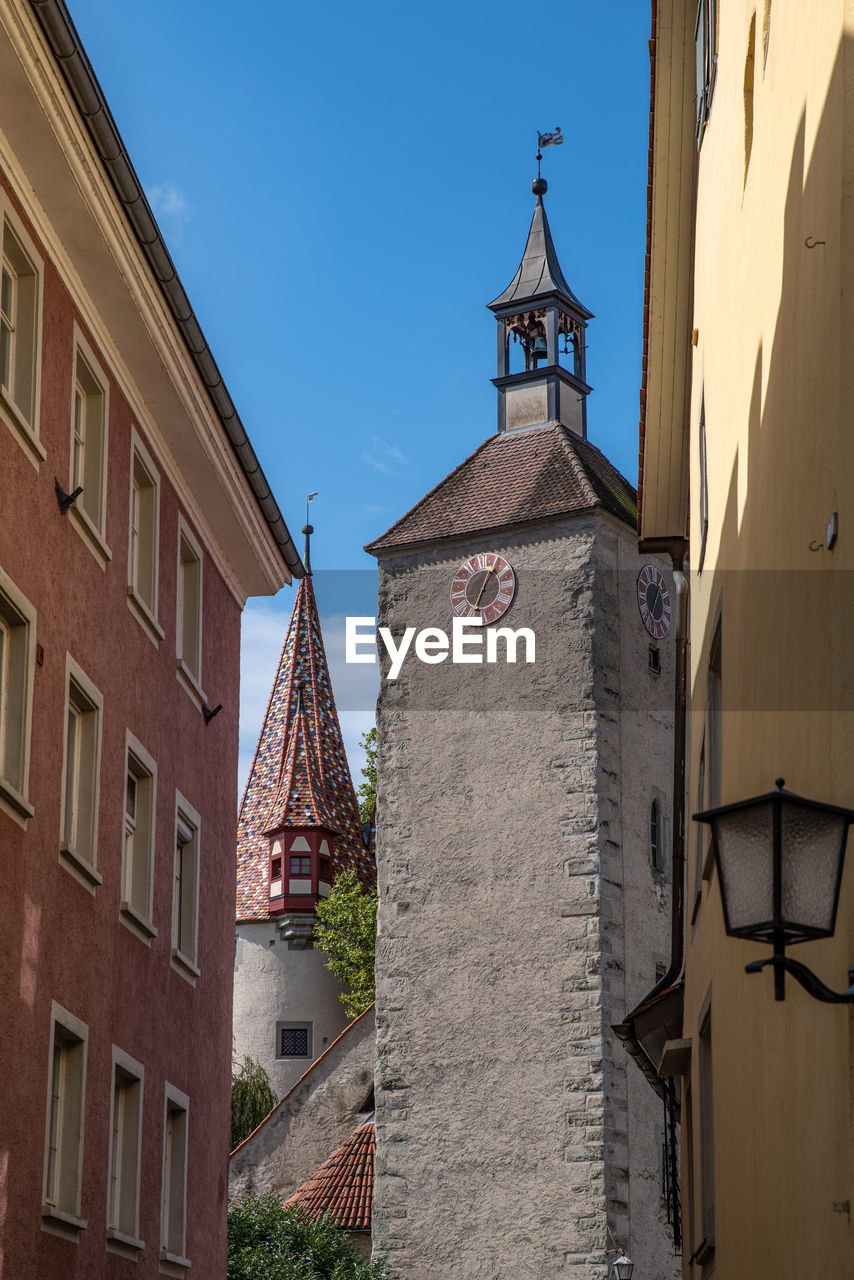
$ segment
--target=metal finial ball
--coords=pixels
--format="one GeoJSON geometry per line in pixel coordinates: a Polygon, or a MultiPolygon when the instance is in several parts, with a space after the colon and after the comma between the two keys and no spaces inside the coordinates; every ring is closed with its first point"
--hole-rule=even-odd
{"type": "Polygon", "coordinates": [[[545,194],[548,189],[548,184],[546,180],[541,177],[538,177],[532,182],[531,187],[533,194],[540,196],[545,194]]]}
{"type": "Polygon", "coordinates": [[[314,531],[314,527],[308,524],[303,526],[302,527],[301,532],[304,534],[311,535],[314,531]]]}
{"type": "Polygon", "coordinates": [[[778,790],[782,790],[785,784],[785,779],[781,778],[777,778],[775,781],[775,784],[778,790]]]}

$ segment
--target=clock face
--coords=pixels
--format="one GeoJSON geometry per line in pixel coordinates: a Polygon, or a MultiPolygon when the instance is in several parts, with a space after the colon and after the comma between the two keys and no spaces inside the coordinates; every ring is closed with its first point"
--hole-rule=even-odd
{"type": "Polygon", "coordinates": [[[513,600],[516,587],[515,573],[509,563],[502,557],[494,553],[479,553],[466,560],[458,569],[451,584],[450,597],[453,610],[458,616],[470,618],[480,617],[486,625],[494,622],[506,612],[513,600]]]}
{"type": "Polygon", "coordinates": [[[640,572],[637,582],[637,593],[638,605],[643,623],[649,633],[657,639],[663,639],[669,632],[672,619],[672,607],[667,583],[659,569],[648,564],[640,572]]]}

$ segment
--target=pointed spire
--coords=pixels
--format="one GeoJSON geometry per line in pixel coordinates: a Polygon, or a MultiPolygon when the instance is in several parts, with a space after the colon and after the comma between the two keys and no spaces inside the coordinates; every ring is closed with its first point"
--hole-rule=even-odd
{"type": "Polygon", "coordinates": [[[536,197],[536,203],[522,260],[514,278],[501,295],[488,305],[492,310],[512,305],[520,305],[548,295],[556,295],[586,319],[592,318],[592,314],[580,302],[571,290],[560,268],[542,198],[548,188],[547,181],[539,176],[532,184],[532,190],[536,197]]]}
{"type": "Polygon", "coordinates": [[[347,762],[324,649],[312,578],[307,575],[300,580],[288,631],[240,811],[238,827],[238,870],[237,911],[239,919],[263,919],[269,916],[268,873],[269,842],[266,833],[278,819],[286,826],[317,826],[336,833],[333,855],[335,872],[353,868],[367,887],[375,878],[374,860],[363,843],[358,804],[347,762]]]}

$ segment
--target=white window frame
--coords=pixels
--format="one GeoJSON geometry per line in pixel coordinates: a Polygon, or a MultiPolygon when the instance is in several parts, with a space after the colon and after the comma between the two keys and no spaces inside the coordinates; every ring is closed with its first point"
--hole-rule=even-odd
{"type": "Polygon", "coordinates": [[[110,1101],[110,1138],[108,1167],[106,1233],[108,1250],[135,1260],[145,1244],[139,1237],[140,1173],[141,1166],[144,1066],[113,1044],[110,1101]]]}
{"type": "Polygon", "coordinates": [[[27,818],[35,814],[28,795],[35,657],[36,611],[7,574],[0,567],[0,650],[0,787],[0,808],[26,830],[27,818]]]}
{"type": "Polygon", "coordinates": [[[206,700],[202,686],[203,612],[203,557],[201,545],[182,516],[179,514],[177,548],[176,635],[176,656],[178,679],[200,708],[206,700]],[[198,565],[198,580],[196,610],[196,634],[193,652],[187,652],[184,630],[184,613],[186,606],[186,584],[184,564],[189,563],[191,557],[198,565]],[[185,558],[184,547],[191,553],[185,558]]]}
{"type": "Polygon", "coordinates": [[[83,493],[68,509],[68,516],[103,570],[113,556],[106,541],[106,523],[110,401],[110,384],[103,365],[75,322],[71,387],[70,422],[70,448],[68,493],[83,483],[83,493]],[[75,461],[75,430],[77,397],[81,392],[90,405],[84,430],[81,473],[75,461]],[[93,474],[97,484],[96,496],[92,498],[93,474]],[[87,389],[84,384],[87,377],[94,390],[87,389]],[[89,421],[89,412],[101,421],[89,421]]]}
{"type": "Polygon", "coordinates": [[[180,792],[176,792],[173,877],[172,926],[172,965],[193,983],[200,974],[198,963],[198,924],[199,916],[201,816],[180,792]]]}
{"type": "Polygon", "coordinates": [[[60,863],[93,894],[103,878],[97,870],[98,817],[100,794],[100,776],[103,700],[102,694],[68,652],[66,656],[65,709],[63,737],[62,798],[60,822],[60,863]],[[77,741],[72,750],[69,722],[72,710],[76,712],[78,726],[77,741]],[[69,803],[75,819],[69,824],[69,803]]]}
{"type": "Polygon", "coordinates": [[[131,437],[130,486],[128,528],[128,605],[157,648],[165,633],[157,621],[159,582],[160,498],[160,473],[136,428],[132,428],[131,437]],[[148,542],[152,565],[150,598],[146,598],[146,592],[140,588],[137,552],[141,544],[138,527],[141,517],[137,509],[137,469],[143,472],[149,483],[140,487],[151,490],[151,509],[144,521],[148,529],[144,540],[148,542]]]}
{"type": "MultiPolygon", "coordinates": [[[[43,260],[4,191],[0,190],[0,260],[5,260],[11,268],[17,281],[31,275],[34,295],[30,305],[32,313],[27,322],[26,337],[31,350],[29,361],[31,367],[26,399],[23,403],[20,389],[0,384],[0,417],[21,445],[36,469],[46,457],[46,451],[39,439],[43,279],[44,269],[43,260]],[[30,270],[22,269],[21,262],[30,270]],[[12,259],[18,258],[17,266],[12,259]]],[[[20,329],[21,317],[16,314],[11,318],[20,329]]],[[[18,336],[13,339],[13,349],[18,347],[18,336]]]]}
{"type": "Polygon", "coordinates": [[[153,923],[153,902],[157,800],[157,766],[155,760],[130,730],[126,730],[124,766],[124,800],[122,814],[122,882],[120,905],[120,919],[133,933],[149,946],[158,932],[153,923]],[[128,776],[132,772],[137,780],[135,817],[131,820],[128,810],[128,776]],[[146,813],[139,811],[144,804],[146,813]],[[136,884],[132,883],[136,872],[136,884]]]}
{"type": "Polygon", "coordinates": [[[86,1024],[54,1001],[51,1005],[51,1019],[49,1043],[42,1195],[42,1229],[76,1242],[87,1223],[80,1215],[81,1206],[88,1030],[86,1024]]]}
{"type": "Polygon", "coordinates": [[[190,1260],[186,1255],[187,1203],[187,1180],[189,1141],[189,1118],[190,1100],[183,1092],[166,1081],[164,1091],[163,1151],[161,1185],[161,1224],[160,1247],[161,1272],[167,1264],[175,1269],[171,1274],[181,1275],[184,1268],[190,1267],[190,1260]],[[183,1115],[180,1131],[176,1133],[174,1116],[183,1115]]]}

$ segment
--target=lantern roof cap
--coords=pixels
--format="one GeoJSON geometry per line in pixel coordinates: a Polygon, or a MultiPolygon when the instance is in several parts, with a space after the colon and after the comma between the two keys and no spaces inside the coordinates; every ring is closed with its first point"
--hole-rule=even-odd
{"type": "Polygon", "coordinates": [[[722,815],[739,811],[770,802],[782,803],[784,801],[788,803],[841,816],[847,817],[850,822],[854,822],[854,809],[813,800],[784,789],[783,778],[778,778],[775,789],[765,793],[726,805],[721,805],[693,814],[693,820],[708,823],[722,815]]]}
{"type": "Polygon", "coordinates": [[[487,306],[494,311],[512,306],[522,309],[540,302],[549,295],[557,295],[567,306],[584,320],[592,318],[592,314],[572,292],[561,269],[551,233],[542,197],[542,189],[545,185],[544,179],[531,185],[536,195],[536,202],[522,259],[513,279],[504,291],[487,306]]]}

